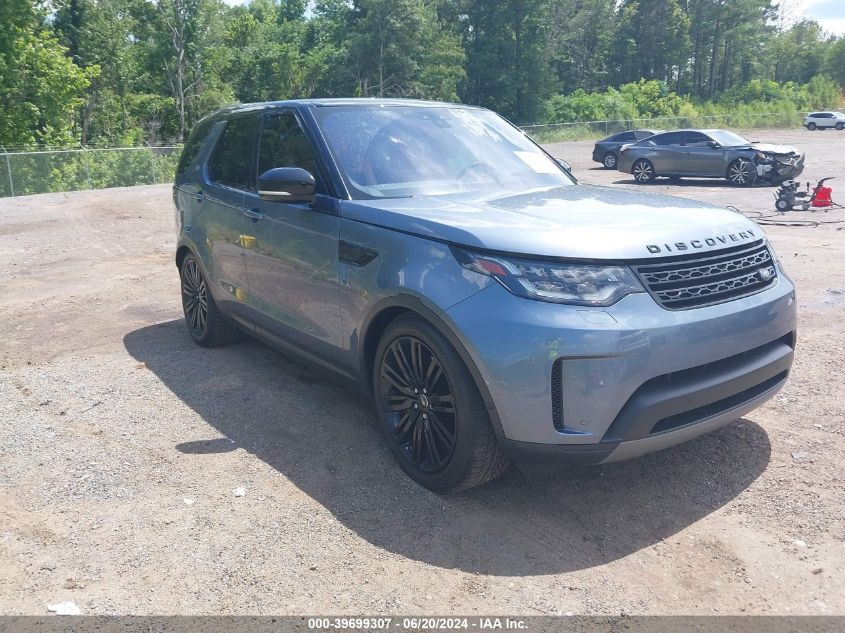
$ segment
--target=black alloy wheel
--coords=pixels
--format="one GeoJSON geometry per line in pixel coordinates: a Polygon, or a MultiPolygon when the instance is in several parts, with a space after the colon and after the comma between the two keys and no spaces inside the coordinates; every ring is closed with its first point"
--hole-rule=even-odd
{"type": "Polygon", "coordinates": [[[190,332],[194,338],[201,338],[206,334],[208,327],[208,288],[203,275],[196,260],[189,257],[182,266],[182,299],[185,318],[190,332]]]}
{"type": "Polygon", "coordinates": [[[435,473],[446,467],[454,451],[457,431],[455,401],[451,386],[441,363],[428,345],[417,337],[403,336],[392,341],[381,363],[379,385],[379,395],[382,401],[392,439],[404,457],[415,468],[424,473],[435,473]]]}
{"type": "Polygon", "coordinates": [[[507,469],[510,462],[500,449],[487,406],[475,381],[460,354],[443,333],[421,317],[409,313],[397,317],[382,333],[374,358],[372,380],[375,404],[388,445],[404,472],[422,486],[441,493],[464,490],[494,479],[507,469]]]}
{"type": "Polygon", "coordinates": [[[208,282],[197,257],[192,253],[186,256],[180,267],[181,291],[183,309],[186,325],[193,340],[198,344],[205,347],[215,347],[227,344],[241,338],[240,330],[224,317],[219,310],[211,294],[208,282]]]}

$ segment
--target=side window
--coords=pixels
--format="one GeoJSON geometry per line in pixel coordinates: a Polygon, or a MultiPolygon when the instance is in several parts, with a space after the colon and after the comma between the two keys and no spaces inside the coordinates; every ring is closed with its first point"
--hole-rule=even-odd
{"type": "Polygon", "coordinates": [[[671,132],[655,136],[649,139],[659,146],[680,145],[684,142],[684,132],[671,132]]]}
{"type": "Polygon", "coordinates": [[[624,132],[616,135],[611,139],[615,142],[619,142],[626,143],[633,142],[636,140],[634,132],[624,132]]]}
{"type": "Polygon", "coordinates": [[[192,131],[181,153],[176,172],[179,175],[185,174],[193,164],[206,139],[208,133],[212,126],[213,121],[207,120],[198,123],[192,131]]]}
{"type": "Polygon", "coordinates": [[[707,144],[711,139],[702,133],[698,132],[686,132],[686,145],[692,147],[707,147],[707,144]]]}
{"type": "Polygon", "coordinates": [[[294,115],[290,112],[267,116],[264,121],[261,136],[258,165],[258,176],[270,169],[281,167],[298,167],[306,170],[314,176],[316,181],[316,192],[325,193],[318,171],[314,152],[309,141],[294,115]]]}
{"type": "Polygon", "coordinates": [[[255,154],[255,144],[258,120],[257,115],[230,120],[219,138],[209,163],[210,178],[215,182],[239,189],[248,190],[255,190],[252,172],[255,154]]]}

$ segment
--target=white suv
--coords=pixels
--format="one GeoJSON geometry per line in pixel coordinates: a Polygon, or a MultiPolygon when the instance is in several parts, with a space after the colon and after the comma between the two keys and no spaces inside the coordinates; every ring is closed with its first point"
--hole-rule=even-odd
{"type": "Polygon", "coordinates": [[[835,128],[839,130],[845,129],[845,113],[839,112],[815,112],[807,115],[804,120],[804,126],[809,130],[814,130],[818,128],[835,128]]]}

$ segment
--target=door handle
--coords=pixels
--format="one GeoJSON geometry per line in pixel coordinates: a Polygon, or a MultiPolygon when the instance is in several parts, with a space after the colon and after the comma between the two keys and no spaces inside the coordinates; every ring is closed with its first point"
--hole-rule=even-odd
{"type": "Polygon", "coordinates": [[[204,200],[205,196],[202,190],[198,190],[194,195],[195,198],[198,202],[202,202],[204,200]]]}
{"type": "Polygon", "coordinates": [[[262,213],[256,209],[252,209],[248,210],[242,210],[243,215],[255,221],[261,220],[266,216],[262,213]]]}

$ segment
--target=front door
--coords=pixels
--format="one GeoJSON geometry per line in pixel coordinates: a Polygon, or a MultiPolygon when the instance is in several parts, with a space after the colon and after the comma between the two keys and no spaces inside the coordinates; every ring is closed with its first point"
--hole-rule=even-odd
{"type": "Polygon", "coordinates": [[[723,150],[719,148],[713,148],[708,144],[714,140],[700,132],[688,131],[686,135],[686,141],[685,145],[687,173],[698,176],[705,176],[724,177],[726,170],[723,164],[723,150]]]}
{"type": "Polygon", "coordinates": [[[243,248],[244,238],[250,227],[250,220],[243,215],[244,194],[254,181],[251,168],[254,159],[259,119],[256,115],[232,119],[219,125],[225,126],[220,133],[201,177],[202,187],[198,195],[202,197],[200,204],[203,213],[204,241],[209,250],[210,261],[209,280],[215,300],[223,311],[246,325],[250,325],[246,301],[248,290],[248,280],[243,248]]]}
{"type": "MultiPolygon", "coordinates": [[[[252,215],[250,237],[243,243],[250,284],[248,304],[257,331],[319,358],[328,358],[337,353],[341,337],[338,276],[339,219],[332,204],[323,205],[262,200],[254,190],[245,194],[245,210],[252,215]]],[[[311,145],[295,114],[290,111],[265,114],[261,131],[256,175],[276,167],[297,167],[305,169],[315,176],[317,194],[326,200],[325,178],[311,145]]]]}

